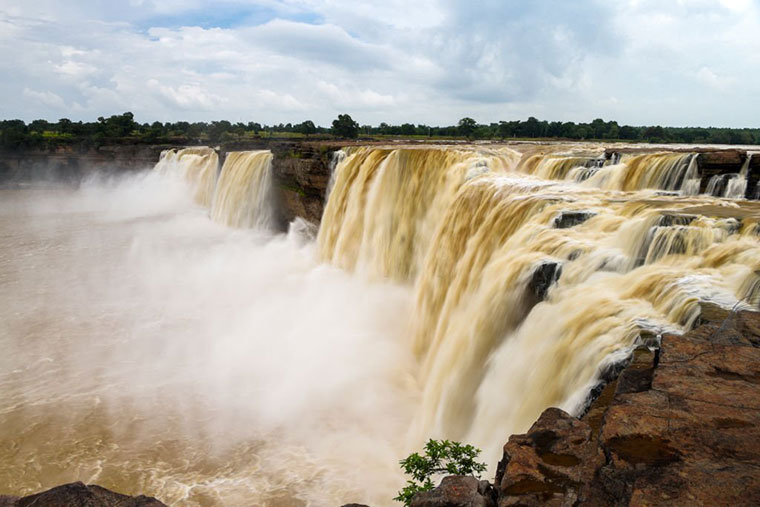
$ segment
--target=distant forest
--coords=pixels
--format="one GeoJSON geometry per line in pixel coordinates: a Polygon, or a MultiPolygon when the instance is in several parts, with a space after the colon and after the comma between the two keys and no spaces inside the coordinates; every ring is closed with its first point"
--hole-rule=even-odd
{"type": "Polygon", "coordinates": [[[257,122],[233,123],[228,121],[196,122],[138,123],[131,112],[98,119],[94,122],[75,122],[65,118],[55,122],[36,120],[27,124],[21,120],[0,120],[0,147],[11,149],[22,148],[53,148],[64,145],[88,147],[109,144],[181,144],[230,143],[270,137],[357,138],[379,139],[388,138],[492,140],[525,139],[590,140],[668,143],[760,144],[760,128],[745,129],[701,127],[621,126],[615,121],[596,119],[590,123],[548,122],[531,117],[524,121],[518,120],[479,125],[473,118],[463,118],[455,125],[441,127],[407,123],[396,125],[381,123],[377,126],[360,125],[347,114],[339,115],[329,128],[318,126],[311,121],[294,124],[265,125],[257,122]]]}

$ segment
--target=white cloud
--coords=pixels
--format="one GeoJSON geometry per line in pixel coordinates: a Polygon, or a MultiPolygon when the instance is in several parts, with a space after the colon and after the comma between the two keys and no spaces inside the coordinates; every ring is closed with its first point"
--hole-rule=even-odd
{"type": "Polygon", "coordinates": [[[76,79],[80,79],[94,74],[97,70],[94,66],[82,62],[78,62],[71,60],[67,60],[53,67],[62,75],[76,79]]]}
{"type": "Polygon", "coordinates": [[[709,87],[719,91],[728,91],[732,85],[737,81],[730,77],[719,76],[709,68],[702,66],[696,74],[696,78],[702,83],[709,87]]]}
{"type": "Polygon", "coordinates": [[[598,116],[627,123],[750,125],[757,120],[746,104],[760,101],[760,16],[758,2],[747,0],[694,0],[664,3],[657,0],[600,1],[437,0],[370,2],[339,0],[226,0],[210,8],[199,0],[133,0],[121,2],[39,0],[22,4],[0,0],[0,102],[4,115],[29,119],[60,116],[61,110],[80,120],[132,110],[140,122],[223,119],[274,123],[313,120],[326,126],[339,113],[348,112],[361,123],[397,122],[454,123],[465,114],[484,122],[533,115],[552,120],[588,121],[598,116]],[[206,25],[208,19],[217,20],[214,28],[206,25]],[[38,92],[40,82],[48,92],[38,92]],[[713,98],[720,91],[720,104],[713,98]]]}
{"type": "Polygon", "coordinates": [[[147,88],[157,93],[158,95],[172,104],[184,110],[203,110],[210,111],[219,106],[224,102],[223,98],[207,92],[198,84],[183,84],[177,87],[166,86],[151,78],[147,83],[147,88]]]}
{"type": "Polygon", "coordinates": [[[35,102],[37,102],[54,109],[64,109],[66,105],[63,99],[58,95],[52,92],[48,91],[41,92],[32,90],[24,87],[23,92],[23,96],[35,102]]]}

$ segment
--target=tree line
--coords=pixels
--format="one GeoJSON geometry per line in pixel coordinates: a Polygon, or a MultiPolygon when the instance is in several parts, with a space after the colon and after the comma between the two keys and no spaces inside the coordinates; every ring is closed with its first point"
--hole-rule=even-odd
{"type": "Polygon", "coordinates": [[[383,122],[376,126],[361,125],[347,114],[340,114],[329,127],[318,126],[311,120],[295,123],[269,125],[256,122],[234,123],[225,120],[208,122],[168,122],[138,123],[131,112],[99,118],[94,122],[74,122],[64,117],[56,122],[35,120],[27,124],[21,120],[0,120],[0,148],[49,148],[65,145],[96,146],[106,144],[131,144],[135,143],[158,144],[193,144],[234,142],[266,137],[373,138],[396,137],[442,139],[495,140],[520,139],[596,140],[668,143],[760,144],[760,128],[724,128],[641,126],[620,125],[615,121],[596,119],[589,123],[546,121],[531,117],[526,120],[501,121],[483,125],[468,117],[462,118],[456,125],[440,126],[406,123],[394,125],[383,122]]]}

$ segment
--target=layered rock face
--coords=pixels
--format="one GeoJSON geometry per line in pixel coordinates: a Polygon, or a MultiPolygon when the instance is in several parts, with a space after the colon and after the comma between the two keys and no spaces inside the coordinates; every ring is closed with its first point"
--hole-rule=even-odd
{"type": "Polygon", "coordinates": [[[20,150],[0,151],[0,182],[7,180],[13,181],[44,180],[59,180],[76,182],[96,172],[103,173],[114,173],[126,170],[141,170],[151,168],[156,162],[162,150],[169,148],[169,146],[154,145],[114,145],[83,149],[67,147],[60,147],[54,150],[20,150]]]}
{"type": "Polygon", "coordinates": [[[303,218],[314,224],[320,223],[325,203],[326,192],[330,177],[330,163],[332,154],[341,147],[315,143],[283,143],[269,146],[273,153],[272,169],[274,190],[276,202],[275,208],[278,212],[278,221],[281,226],[286,225],[297,217],[303,218]]]}
{"type": "Polygon", "coordinates": [[[79,482],[62,485],[40,493],[24,497],[0,496],[0,507],[141,507],[167,507],[162,503],[154,498],[140,495],[135,497],[120,494],[95,485],[85,485],[79,482]]]}
{"type": "Polygon", "coordinates": [[[494,505],[501,507],[543,505],[756,505],[760,499],[760,313],[738,312],[719,322],[708,322],[683,336],[665,335],[658,351],[637,350],[618,378],[607,385],[582,418],[578,419],[556,408],[547,409],[525,435],[512,435],[504,448],[504,456],[498,467],[493,492],[484,487],[469,492],[479,500],[458,501],[456,495],[448,494],[450,479],[432,492],[416,495],[414,506],[494,505]]]}
{"type": "MultiPolygon", "coordinates": [[[[279,230],[286,230],[287,224],[299,216],[315,224],[319,224],[324,206],[326,191],[330,177],[330,163],[333,153],[341,148],[343,144],[301,141],[259,140],[243,143],[229,144],[217,149],[221,163],[229,152],[236,151],[267,149],[273,152],[272,170],[276,215],[275,220],[279,230]]],[[[116,145],[85,149],[63,147],[53,150],[24,150],[0,151],[0,182],[20,182],[36,180],[47,180],[77,183],[93,174],[112,174],[149,169],[154,166],[163,150],[179,147],[166,145],[116,145]]]]}

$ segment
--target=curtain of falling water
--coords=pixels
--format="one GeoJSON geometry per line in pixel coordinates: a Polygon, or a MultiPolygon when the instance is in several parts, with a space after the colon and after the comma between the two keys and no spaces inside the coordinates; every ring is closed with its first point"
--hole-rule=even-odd
{"type": "Polygon", "coordinates": [[[490,465],[494,465],[508,434],[525,431],[545,407],[558,406],[577,414],[603,368],[625,356],[645,335],[681,331],[691,326],[700,313],[700,302],[711,301],[729,308],[742,298],[756,303],[760,251],[752,223],[742,230],[737,220],[692,215],[691,209],[720,203],[711,198],[656,195],[656,189],[693,194],[699,183],[694,154],[661,153],[629,157],[616,164],[600,166],[581,185],[546,180],[574,180],[573,169],[589,165],[587,157],[534,155],[521,161],[506,151],[407,148],[395,149],[365,149],[347,158],[337,167],[336,185],[326,209],[319,236],[321,258],[376,279],[386,277],[414,286],[416,304],[408,341],[419,363],[416,376],[423,394],[408,441],[411,447],[430,437],[464,439],[486,449],[490,465]],[[538,293],[534,276],[544,266],[561,275],[547,295],[538,293]],[[570,227],[560,225],[563,214],[586,216],[586,221],[570,227]],[[414,234],[423,225],[429,233],[414,234]]]}
{"type": "Polygon", "coordinates": [[[219,159],[215,150],[205,147],[195,147],[178,150],[167,150],[162,153],[159,161],[154,169],[162,174],[175,176],[185,180],[193,188],[195,201],[202,206],[209,206],[212,201],[217,177],[219,170],[219,159]]]}
{"type": "Polygon", "coordinates": [[[272,211],[269,192],[271,184],[271,172],[272,154],[268,150],[243,152],[231,152],[227,154],[215,192],[211,209],[211,216],[213,220],[229,226],[242,228],[259,227],[265,227],[270,223],[272,211]]]}

